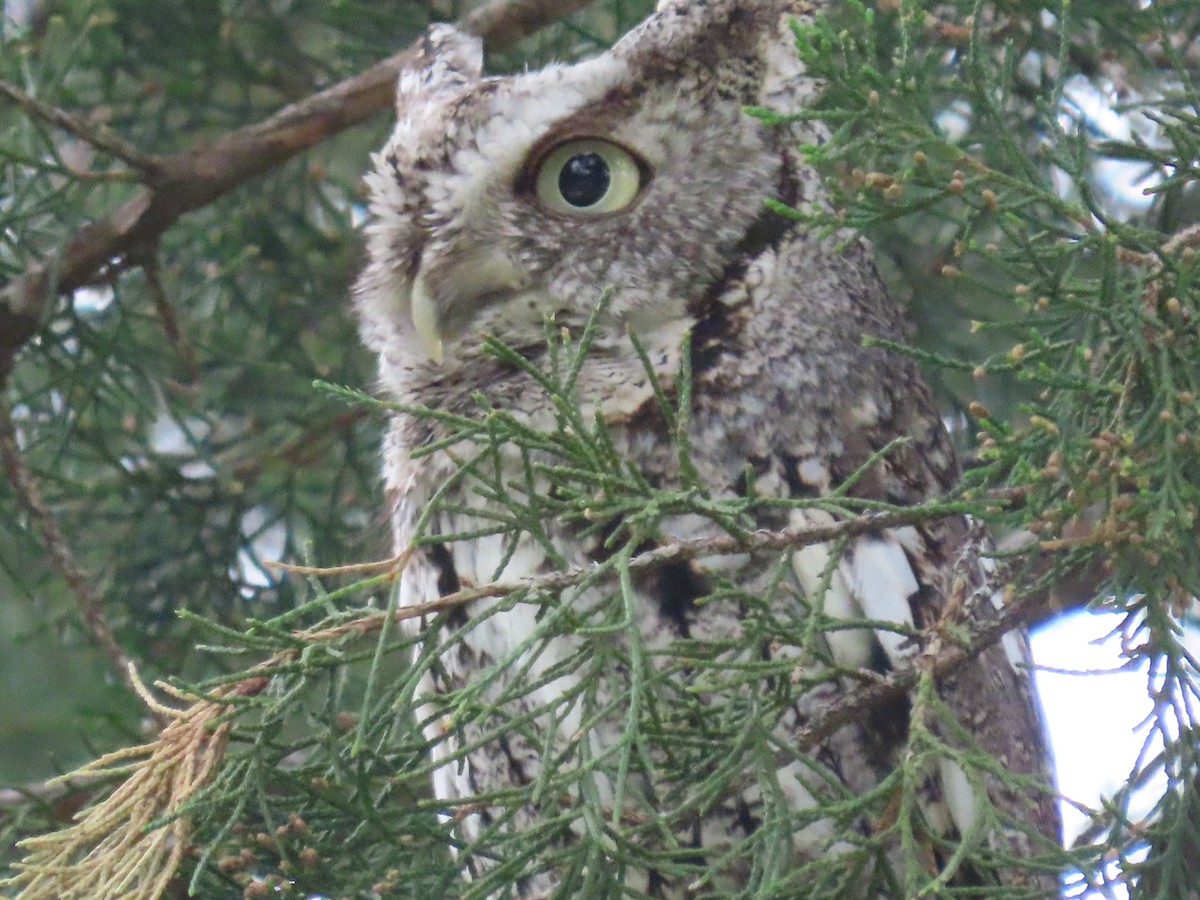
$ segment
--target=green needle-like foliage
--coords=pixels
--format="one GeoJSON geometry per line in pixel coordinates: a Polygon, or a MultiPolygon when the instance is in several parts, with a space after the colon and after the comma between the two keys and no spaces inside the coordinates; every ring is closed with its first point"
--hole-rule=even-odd
{"type": "MultiPolygon", "coordinates": [[[[186,215],[155,239],[103,260],[86,287],[57,298],[53,263],[83,228],[131,202],[153,178],[154,159],[217,140],[396,52],[433,19],[457,17],[475,3],[74,0],[33,4],[29,19],[0,25],[0,80],[42,106],[0,96],[0,316],[5,462],[0,488],[0,780],[22,789],[0,799],[1,852],[21,897],[492,897],[550,866],[563,873],[563,897],[609,897],[630,872],[651,868],[722,897],[1037,897],[1019,888],[959,888],[954,873],[1003,865],[1063,872],[1068,896],[1191,897],[1200,860],[1200,772],[1194,599],[1200,592],[1200,55],[1200,4],[1118,0],[837,3],[797,33],[798,54],[828,86],[812,111],[832,136],[805,152],[827,176],[837,214],[791,213],[816,229],[859,228],[875,241],[885,273],[916,325],[911,348],[935,383],[969,468],[962,492],[920,508],[898,509],[838,495],[802,503],[836,517],[833,534],[759,532],[781,501],[714,497],[689,465],[687,369],[658,400],[675,438],[679,488],[654,488],[620,454],[574,385],[590,337],[550,333],[538,364],[495,342],[489,351],[538,381],[556,401],[554,427],[542,432],[483,402],[460,416],[418,409],[462,463],[454,481],[480,500],[470,529],[451,536],[421,532],[417,543],[524,536],[561,563],[547,525],[565,521],[608,542],[596,567],[468,588],[420,609],[398,609],[395,584],[408,556],[345,569],[273,568],[273,560],[331,565],[389,554],[376,468],[378,432],[392,410],[369,397],[373,365],[359,347],[346,296],[358,259],[359,174],[389,125],[384,117],[330,139],[186,215]],[[790,597],[787,554],[798,546],[963,512],[989,522],[1000,543],[1016,621],[1088,602],[1117,613],[1126,667],[1147,673],[1145,750],[1067,855],[1046,845],[1033,860],[1007,860],[986,839],[1002,815],[984,801],[985,778],[1017,781],[955,725],[930,670],[897,671],[883,687],[834,666],[823,640],[832,629],[896,624],[829,619],[816,598],[790,597]],[[765,594],[717,579],[707,601],[745,609],[742,638],[645,647],[630,610],[638,580],[679,556],[750,552],[774,575],[765,594]],[[849,795],[812,753],[828,729],[903,691],[912,699],[903,765],[867,795],[849,795]],[[502,734],[544,746],[542,771],[526,788],[450,804],[430,796],[434,718],[457,734],[458,754],[502,734]],[[538,612],[523,647],[429,709],[417,709],[418,682],[468,630],[521,605],[538,612]],[[675,836],[721,794],[753,783],[765,799],[762,825],[707,868],[675,836]],[[950,846],[923,819],[918,793],[928,768],[947,756],[962,766],[981,809],[974,829],[950,846]],[[799,693],[838,678],[859,687],[796,743],[783,744],[771,726],[799,693]],[[50,298],[32,338],[10,347],[22,279],[46,263],[50,298]],[[661,546],[663,520],[688,513],[716,524],[721,541],[661,546]],[[548,744],[556,722],[620,721],[618,740],[548,744]],[[774,772],[787,760],[802,767],[818,803],[802,810],[784,802],[774,772]],[[827,828],[829,853],[793,866],[790,834],[827,828]],[[153,685],[138,696],[119,660],[92,647],[106,631],[153,685]],[[457,823],[484,803],[497,813],[473,846],[459,846],[457,823]],[[750,883],[733,892],[720,879],[740,859],[752,860],[750,883]],[[548,640],[571,635],[571,654],[543,665],[548,640]],[[511,712],[555,678],[572,686],[511,712]],[[528,806],[539,814],[519,835],[507,826],[528,806]],[[63,786],[41,780],[94,758],[63,786]],[[669,788],[638,806],[647,778],[669,788]],[[757,649],[785,645],[809,666],[757,649]]],[[[649,0],[608,0],[488,61],[498,71],[592,53],[646,15],[649,0]]],[[[948,657],[991,639],[963,629],[946,637],[948,657]]],[[[1105,749],[1106,710],[1095,712],[1096,746],[1105,749]]],[[[452,509],[445,490],[430,509],[452,509]]]]}
{"type": "MultiPolygon", "coordinates": [[[[548,329],[544,363],[532,363],[501,343],[487,343],[495,357],[525,370],[554,400],[555,424],[543,432],[484,402],[470,415],[404,407],[443,430],[436,448],[461,452],[461,467],[449,483],[504,513],[479,515],[479,527],[448,536],[418,531],[414,544],[471,540],[487,533],[546,542],[551,523],[609,523],[604,557],[593,566],[469,588],[417,608],[395,606],[394,583],[408,556],[381,564],[382,573],[274,618],[251,621],[241,630],[209,624],[212,652],[228,657],[233,674],[169,692],[198,701],[184,712],[161,710],[172,723],[128,770],[128,752],[93,767],[128,779],[91,814],[97,824],[30,841],[18,880],[28,897],[70,896],[76,879],[125,877],[130,841],[155,816],[192,849],[186,860],[139,850],[137,860],[160,882],[163,870],[190,872],[189,888],[206,897],[262,881],[293,894],[494,897],[535,872],[556,869],[566,896],[641,896],[623,885],[631,871],[651,869],[712,896],[733,896],[724,871],[749,861],[750,880],[737,896],[834,898],[863,883],[890,896],[942,893],[960,866],[1023,865],[988,848],[985,836],[1002,818],[985,800],[984,773],[1020,782],[979,750],[939,700],[931,672],[908,671],[916,691],[903,765],[879,787],[861,796],[850,794],[814,752],[818,740],[783,742],[775,725],[809,690],[860,674],[834,666],[821,637],[827,630],[878,624],[825,617],[817,599],[799,596],[785,575],[793,549],[821,538],[797,532],[765,541],[755,522],[781,505],[823,509],[843,517],[891,515],[906,523],[987,506],[944,501],[917,508],[897,508],[840,497],[795,501],[719,498],[684,479],[678,489],[653,488],[616,450],[601,419],[581,405],[573,386],[593,336],[596,317],[577,341],[548,329]],[[705,603],[736,604],[744,618],[739,638],[682,638],[665,647],[647,647],[638,626],[635,583],[642,574],[681,556],[741,553],[755,548],[774,575],[764,595],[719,578],[705,603]],[[525,786],[447,803],[426,794],[430,772],[500,739],[543,746],[540,772],[525,786]],[[520,604],[537,608],[537,626],[508,655],[494,660],[466,685],[418,706],[416,684],[470,631],[520,604]],[[942,841],[925,821],[918,793],[939,759],[949,757],[969,774],[984,810],[943,871],[929,868],[930,841],[942,841]],[[680,838],[720,797],[755,786],[764,799],[763,825],[704,865],[680,838]],[[708,518],[726,531],[728,538],[641,549],[662,537],[665,519],[681,514],[708,518]],[[791,835],[806,827],[826,834],[830,852],[795,866],[791,835]],[[799,808],[785,796],[777,770],[794,762],[818,803],[799,808]],[[453,855],[457,820],[487,807],[491,816],[478,839],[453,855]],[[201,773],[167,798],[152,789],[181,770],[201,773]],[[592,737],[597,724],[620,721],[617,739],[600,746],[592,737]],[[549,742],[562,722],[579,723],[569,745],[549,742]],[[865,817],[881,826],[867,837],[851,826],[865,817]],[[565,639],[570,649],[547,662],[549,643],[565,639]],[[137,808],[127,827],[114,824],[114,814],[137,808]],[[513,823],[532,807],[538,814],[518,830],[513,823]],[[505,476],[519,459],[527,480],[505,476]],[[458,747],[440,753],[437,746],[453,734],[458,747]],[[469,602],[472,616],[465,623],[453,613],[469,602]],[[657,785],[653,802],[641,784],[657,785]]],[[[470,516],[480,507],[451,504],[443,490],[428,508],[470,516]]],[[[679,397],[689,396],[687,365],[674,380],[679,397]]],[[[1044,845],[1038,865],[1054,866],[1056,848],[1044,845]]],[[[991,897],[1029,897],[1028,891],[994,889],[991,897]]],[[[682,421],[685,408],[667,406],[667,421],[682,421]]],[[[680,472],[693,471],[681,447],[680,472]]],[[[846,700],[843,715],[863,715],[846,700]]]]}
{"type": "MultiPolygon", "coordinates": [[[[1097,869],[1123,880],[1146,870],[1149,897],[1189,896],[1196,884],[1177,861],[1194,857],[1200,821],[1189,798],[1194,793],[1197,662],[1183,632],[1200,589],[1200,271],[1195,207],[1200,67],[1193,52],[1200,29],[1200,10],[1191,4],[1060,4],[1044,10],[1023,3],[1006,9],[981,3],[935,7],[904,1],[886,13],[853,3],[837,20],[797,29],[798,47],[809,69],[830,81],[819,108],[809,114],[830,123],[835,137],[809,154],[830,173],[840,213],[813,226],[853,225],[890,246],[899,227],[937,233],[945,254],[933,263],[938,301],[970,310],[972,342],[986,339],[991,351],[963,364],[942,351],[917,353],[932,366],[970,371],[975,386],[955,382],[968,407],[977,427],[976,465],[967,475],[972,491],[1013,489],[1024,502],[992,522],[1035,535],[1029,576],[1050,589],[1082,577],[1106,609],[1120,611],[1127,668],[1146,670],[1154,708],[1147,726],[1147,749],[1108,810],[1095,813],[1091,834],[1122,867],[1097,869]],[[1137,127],[1153,125],[1151,140],[1108,133],[1103,110],[1088,107],[1082,79],[1113,62],[1109,89],[1123,98],[1116,109],[1137,127]],[[1112,160],[1142,164],[1140,182],[1154,201],[1144,212],[1114,200],[1101,172],[1112,160]],[[1150,814],[1129,812],[1135,794],[1150,783],[1166,787],[1150,814]]],[[[912,303],[927,316],[932,305],[915,295],[912,303]]]]}

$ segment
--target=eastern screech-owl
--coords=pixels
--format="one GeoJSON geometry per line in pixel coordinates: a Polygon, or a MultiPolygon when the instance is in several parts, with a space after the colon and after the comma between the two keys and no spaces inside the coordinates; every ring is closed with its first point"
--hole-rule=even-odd
{"type": "MultiPolygon", "coordinates": [[[[767,126],[744,108],[802,109],[817,89],[800,67],[788,19],[813,13],[803,0],[663,0],[654,16],[597,59],[506,77],[482,77],[480,41],[444,25],[429,30],[420,66],[399,78],[396,127],[368,177],[372,198],[368,264],[356,290],[366,343],[379,354],[382,388],[398,402],[463,415],[488,404],[538,428],[554,422],[551,400],[527,370],[480,347],[491,334],[535,363],[545,358],[548,333],[577,334],[607,289],[612,293],[576,383],[580,405],[598,410],[616,449],[659,489],[680,485],[680,456],[654,385],[673,397],[683,353],[690,359],[692,390],[685,428],[693,470],[715,498],[811,499],[827,495],[856,473],[849,495],[908,506],[944,494],[959,478],[958,464],[928,390],[910,359],[863,343],[865,335],[899,341],[904,330],[863,243],[846,234],[820,236],[763,206],[768,195],[801,210],[825,205],[821,181],[796,148],[823,137],[815,123],[767,126]]],[[[789,552],[710,556],[640,570],[625,591],[598,583],[536,603],[481,600],[440,618],[418,647],[424,730],[432,748],[433,782],[469,874],[507,867],[515,896],[737,896],[816,860],[855,859],[856,872],[794,880],[781,896],[899,896],[899,847],[900,785],[878,790],[910,744],[912,700],[860,711],[812,751],[793,750],[788,740],[857,681],[908,663],[963,621],[997,615],[978,531],[954,517],[789,552]],[[628,603],[625,629],[564,628],[564,607],[585,624],[605,602],[628,603]],[[775,674],[738,680],[739,666],[773,661],[775,674]],[[875,797],[838,821],[837,801],[875,797]],[[896,628],[836,625],[856,619],[896,623],[896,628]],[[730,769],[730,747],[756,747],[730,769]],[[590,648],[606,663],[580,662],[590,648]]],[[[605,556],[623,522],[545,521],[540,535],[494,533],[498,501],[456,474],[469,446],[418,452],[444,435],[443,422],[401,411],[391,423],[383,454],[398,550],[408,547],[426,507],[425,535],[455,536],[416,552],[401,577],[399,603],[419,604],[468,586],[538,575],[563,564],[585,568],[605,556]]],[[[1027,677],[1023,637],[1011,635],[937,683],[960,732],[931,717],[926,723],[956,747],[969,737],[1014,773],[1043,776],[1047,753],[1027,677]]],[[[993,776],[945,757],[924,763],[917,792],[925,868],[934,873],[974,825],[984,794],[1010,823],[985,825],[984,846],[1018,857],[1057,832],[1056,809],[1045,793],[1009,791],[993,776]]],[[[668,516],[640,548],[722,534],[719,524],[695,511],[668,516]]],[[[830,523],[829,512],[766,501],[757,507],[756,528],[830,523]]],[[[999,866],[957,870],[951,884],[1026,883],[1036,894],[1055,885],[999,866]]],[[[515,452],[505,464],[524,491],[553,495],[554,478],[515,452]]]]}

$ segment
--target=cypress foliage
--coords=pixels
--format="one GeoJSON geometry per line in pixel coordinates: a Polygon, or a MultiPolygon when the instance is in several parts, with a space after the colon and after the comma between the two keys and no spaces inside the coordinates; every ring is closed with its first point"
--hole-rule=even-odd
{"type": "MultiPolygon", "coordinates": [[[[393,588],[405,558],[344,566],[388,553],[374,462],[386,408],[370,397],[371,362],[359,348],[345,295],[358,261],[359,174],[388,125],[385,113],[344,131],[331,112],[291,151],[205,194],[226,169],[184,165],[234,135],[408,45],[430,19],[469,14],[466,4],[79,1],[37,4],[0,34],[0,594],[6,651],[0,718],[21,723],[0,740],[0,778],[28,789],[0,797],[0,852],[18,896],[489,897],[526,872],[556,865],[574,896],[605,896],[626,869],[649,865],[711,883],[682,849],[652,840],[696,812],[685,800],[720,793],[753,762],[805,759],[831,722],[816,722],[808,746],[776,747],[764,722],[802,686],[753,647],[780,636],[809,647],[838,623],[813,614],[778,622],[764,599],[716,585],[750,609],[745,647],[678,646],[672,664],[704,671],[703,692],[666,694],[627,614],[632,580],[679,555],[756,550],[781,562],[791,547],[965,510],[993,525],[1012,584],[1011,625],[1089,602],[1120,613],[1128,667],[1145,669],[1153,705],[1143,757],[1070,854],[1048,846],[1029,864],[1063,871],[1066,892],[1180,898],[1194,891],[1200,824],[1196,659],[1184,633],[1200,589],[1200,423],[1199,6],[1086,0],[1057,4],[851,0],[797,33],[799,54],[829,85],[812,115],[831,125],[832,140],[806,150],[836,191],[838,213],[810,227],[864,229],[917,325],[910,351],[927,363],[971,467],[960,494],[920,508],[895,509],[838,495],[808,502],[842,518],[832,534],[756,532],[754,500],[716,500],[696,481],[675,492],[655,489],[614,452],[599,421],[576,401],[573,378],[590,339],[551,333],[544,369],[496,343],[490,351],[528,369],[559,401],[556,427],[543,434],[486,405],[462,417],[420,409],[462,453],[460,477],[483,496],[503,498],[508,517],[478,521],[478,533],[538,535],[549,518],[623,522],[599,566],[516,584],[477,585],[420,610],[397,610],[393,588]],[[526,795],[485,798],[512,811],[533,800],[544,813],[535,829],[513,839],[498,821],[476,846],[454,858],[454,815],[429,797],[430,748],[412,699],[419,674],[437,664],[435,635],[457,606],[484,598],[540,608],[530,647],[567,630],[581,639],[561,670],[627,672],[628,729],[600,756],[583,743],[552,761],[526,795]],[[694,793],[647,820],[617,815],[587,788],[595,771],[620,785],[645,766],[689,773],[694,793]],[[662,517],[686,512],[719,522],[729,542],[642,552],[662,517]],[[106,244],[147,196],[175,218],[106,244]],[[586,585],[606,585],[602,599],[583,610],[565,601],[586,585]],[[498,478],[500,458],[524,460],[528,484],[498,478]],[[535,471],[551,473],[559,490],[550,498],[528,489],[535,471]],[[639,756],[646,743],[674,748],[666,763],[639,756]],[[106,250],[85,264],[68,247],[106,250]],[[416,637],[397,620],[424,616],[416,637]],[[81,765],[64,783],[42,780],[81,765]]],[[[876,887],[887,896],[967,896],[945,884],[957,868],[995,861],[980,834],[967,835],[940,874],[921,858],[916,790],[926,760],[954,754],[968,773],[1003,772],[1002,763],[944,740],[933,672],[912,669],[852,697],[865,708],[903,689],[914,697],[908,759],[878,791],[801,812],[779,806],[739,853],[757,860],[748,897],[843,897],[885,841],[899,835],[907,865],[876,887]],[[797,869],[782,864],[791,829],[824,818],[840,824],[889,811],[879,833],[797,869]]],[[[490,58],[493,70],[590,53],[640,20],[651,3],[608,0],[490,58]]],[[[487,677],[448,700],[470,733],[533,733],[488,690],[487,677]]],[[[582,677],[580,692],[546,714],[606,714],[582,677]]],[[[677,423],[687,415],[686,368],[663,414],[677,423]]],[[[998,634],[964,635],[937,666],[998,634]]]]}

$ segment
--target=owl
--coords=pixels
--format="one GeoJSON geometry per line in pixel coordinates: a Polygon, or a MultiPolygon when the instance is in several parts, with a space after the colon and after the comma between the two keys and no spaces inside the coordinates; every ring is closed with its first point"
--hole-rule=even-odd
{"type": "Polygon", "coordinates": [[[880,281],[868,246],[854,235],[814,233],[764,198],[807,212],[828,208],[822,181],[797,148],[825,137],[811,120],[768,125],[745,108],[802,111],[820,88],[798,62],[791,21],[813,16],[808,0],[663,0],[650,18],[598,58],[505,77],[484,77],[480,41],[447,25],[429,29],[418,65],[399,76],[396,127],[368,173],[372,215],[356,301],[365,342],[378,356],[381,390],[397,404],[383,444],[383,470],[398,552],[412,547],[395,602],[409,607],[492,582],[516,583],[564,570],[581,576],[555,592],[478,599],[410,620],[416,696],[435,794],[467,880],[489,897],[744,897],[770,883],[774,896],[901,896],[914,861],[896,822],[910,816],[925,878],[950,865],[945,882],[968,889],[1015,883],[1051,896],[1056,881],[1005,866],[957,865],[953,850],[966,838],[1002,857],[1027,856],[1057,840],[1058,818],[1049,790],[1016,790],[966,760],[981,749],[1032,785],[1047,775],[1047,755],[1023,637],[1015,633],[936,681],[937,710],[911,696],[851,716],[815,747],[801,748],[796,736],[854,686],[915,663],[963,622],[995,620],[999,606],[978,527],[956,516],[784,550],[678,555],[641,568],[625,565],[633,556],[729,534],[730,524],[703,503],[743,500],[742,531],[834,524],[830,494],[907,506],[941,496],[956,486],[960,466],[926,385],[911,360],[863,339],[902,340],[904,322],[880,281]],[[483,432],[452,437],[455,421],[496,414],[533,432],[596,422],[598,452],[626,461],[661,508],[657,516],[602,511],[513,522],[505,498],[552,510],[573,476],[549,443],[490,448],[483,432]],[[585,342],[569,379],[576,417],[563,426],[563,399],[543,373],[585,342]],[[940,740],[905,787],[895,775],[905,754],[921,753],[914,723],[940,740]]]}

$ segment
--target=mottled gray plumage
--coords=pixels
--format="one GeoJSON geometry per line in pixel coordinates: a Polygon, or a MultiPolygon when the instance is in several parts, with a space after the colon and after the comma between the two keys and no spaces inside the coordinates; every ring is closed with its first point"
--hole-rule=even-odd
{"type": "MultiPolygon", "coordinates": [[[[842,234],[821,238],[763,208],[767,194],[800,208],[825,204],[819,179],[794,149],[822,135],[808,122],[772,129],[743,113],[747,104],[797,110],[816,90],[799,66],[784,18],[811,12],[796,0],[663,2],[656,15],[598,59],[509,77],[482,78],[479,42],[442,25],[430,30],[423,67],[400,78],[397,127],[368,178],[372,193],[369,262],[356,291],[365,340],[379,355],[382,386],[391,398],[450,411],[473,409],[473,391],[538,426],[552,421],[547,397],[527,376],[480,350],[480,336],[488,333],[535,357],[542,350],[546,317],[571,330],[583,325],[605,287],[614,288],[611,306],[578,383],[583,403],[598,403],[620,450],[655,484],[677,484],[677,456],[626,330],[636,332],[668,387],[678,372],[681,342],[688,332],[695,384],[689,431],[695,466],[716,495],[744,493],[749,469],[758,494],[783,498],[825,495],[897,436],[912,439],[872,466],[851,493],[911,505],[952,488],[959,466],[927,389],[910,359],[862,344],[864,335],[901,340],[901,317],[880,283],[867,246],[842,234]],[[596,140],[636,166],[636,193],[613,210],[595,214],[546,201],[540,170],[564,143],[596,140]]],[[[978,534],[962,519],[856,538],[832,565],[827,546],[807,547],[793,555],[783,591],[767,558],[741,556],[679,564],[638,582],[637,626],[647,647],[664,651],[678,640],[736,640],[745,610],[731,599],[697,603],[718,576],[773,602],[780,616],[798,615],[800,596],[832,616],[886,620],[920,628],[938,623],[951,605],[961,616],[995,616],[978,534]]],[[[1047,753],[1025,671],[1023,638],[1011,636],[941,683],[943,696],[979,742],[1013,772],[1044,773],[1047,753]]],[[[576,646],[566,634],[534,653],[519,647],[537,626],[534,607],[520,605],[480,621],[488,600],[467,609],[480,623],[451,645],[424,684],[430,737],[442,737],[436,697],[513,652],[523,661],[495,680],[488,696],[499,697],[511,676],[537,686],[507,701],[516,716],[576,687],[578,674],[537,681],[576,646]]],[[[433,751],[444,760],[465,740],[481,746],[434,772],[435,791],[449,801],[536,780],[544,753],[578,738],[578,714],[543,716],[500,740],[469,723],[433,751]]],[[[546,549],[524,538],[501,572],[503,538],[485,535],[420,553],[402,576],[400,603],[419,604],[466,585],[536,574],[549,567],[546,549]]],[[[456,467],[449,454],[410,455],[439,435],[430,420],[398,415],[389,432],[383,456],[398,549],[408,546],[417,516],[456,467]]],[[[871,789],[893,768],[905,738],[909,707],[901,703],[840,729],[816,755],[825,776],[857,794],[871,789]]],[[[679,841],[704,858],[755,832],[766,802],[758,785],[711,802],[679,841]]],[[[827,661],[884,673],[922,649],[896,633],[859,628],[826,633],[827,661]]],[[[950,836],[969,827],[976,804],[960,767],[946,760],[923,789],[931,827],[950,836]]],[[[830,679],[789,699],[773,729],[780,742],[838,697],[846,682],[830,679]]],[[[794,760],[780,765],[771,787],[799,810],[829,786],[794,760]]],[[[1043,799],[1027,810],[992,783],[993,800],[1052,836],[1058,827],[1053,804],[1043,799]]],[[[550,534],[567,563],[586,566],[601,550],[568,524],[550,534]]],[[[796,858],[829,852],[833,824],[820,820],[793,829],[796,858]]],[[[643,870],[621,874],[628,886],[657,896],[690,896],[685,886],[643,870]]],[[[676,517],[660,539],[718,535],[717,525],[697,517],[676,517]]],[[[460,815],[461,836],[468,845],[494,823],[486,805],[460,815]]],[[[642,773],[633,806],[652,807],[673,788],[642,773]]],[[[622,712],[592,724],[587,739],[603,749],[623,728],[622,712]]],[[[758,524],[771,528],[831,520],[824,512],[789,510],[758,524]]],[[[518,887],[523,898],[549,895],[558,877],[550,871],[526,876],[518,887]]],[[[479,527],[469,513],[439,513],[433,530],[445,535],[479,527]]],[[[820,663],[793,646],[772,645],[761,652],[795,657],[804,678],[820,663]]],[[[733,891],[751,876],[744,862],[728,864],[717,885],[733,891]]],[[[503,827],[521,829],[540,814],[531,804],[503,827]]],[[[1023,837],[1007,832],[990,839],[1023,853],[1023,837]]],[[[620,692],[627,673],[615,672],[597,690],[620,692]]],[[[462,506],[485,507],[486,501],[463,492],[462,506]]],[[[669,677],[686,682],[690,670],[676,666],[669,677]]],[[[865,836],[879,823],[853,824],[865,836]]]]}

